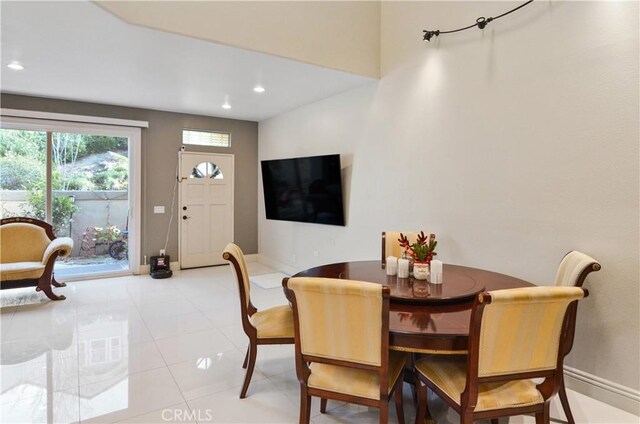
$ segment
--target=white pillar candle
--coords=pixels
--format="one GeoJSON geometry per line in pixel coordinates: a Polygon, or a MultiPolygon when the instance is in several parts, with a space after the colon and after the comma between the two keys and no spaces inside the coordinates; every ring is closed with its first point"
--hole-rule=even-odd
{"type": "Polygon", "coordinates": [[[399,278],[408,278],[409,276],[409,260],[407,259],[399,259],[398,262],[398,266],[397,273],[399,278]]]}
{"type": "Polygon", "coordinates": [[[397,258],[393,256],[390,256],[386,258],[386,274],[389,275],[396,275],[398,270],[398,258],[397,258]]]}
{"type": "Polygon", "coordinates": [[[441,284],[443,281],[443,265],[442,261],[437,260],[433,260],[432,259],[430,268],[431,272],[431,283],[434,284],[441,284]]]}

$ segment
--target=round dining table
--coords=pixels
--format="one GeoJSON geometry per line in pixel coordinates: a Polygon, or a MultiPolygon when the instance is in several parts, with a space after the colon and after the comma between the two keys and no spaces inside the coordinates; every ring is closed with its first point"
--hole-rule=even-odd
{"type": "Polygon", "coordinates": [[[380,260],[370,261],[344,262],[319,266],[296,273],[293,277],[317,277],[347,279],[379,283],[390,287],[390,349],[419,353],[466,353],[471,309],[476,295],[481,292],[522,287],[529,287],[534,285],[522,279],[486,270],[456,265],[443,264],[443,282],[439,284],[426,283],[409,278],[402,278],[387,275],[380,260]],[[426,291],[414,289],[420,284],[428,286],[426,291]]]}

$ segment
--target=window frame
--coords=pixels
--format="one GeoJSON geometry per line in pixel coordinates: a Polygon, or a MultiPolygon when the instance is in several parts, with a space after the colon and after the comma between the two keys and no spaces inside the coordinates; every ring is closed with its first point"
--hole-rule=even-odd
{"type": "MultiPolygon", "coordinates": [[[[3,115],[0,124],[0,128],[7,129],[49,132],[81,133],[91,135],[120,136],[129,138],[129,209],[130,207],[128,238],[129,260],[129,270],[120,272],[115,272],[86,274],[78,277],[72,276],[64,279],[70,281],[81,279],[102,278],[106,276],[140,274],[141,235],[142,229],[141,180],[142,165],[141,158],[141,126],[122,126],[81,122],[70,122],[54,120],[7,116],[3,115]]],[[[50,175],[47,175],[47,197],[51,199],[50,175]]],[[[48,138],[47,155],[47,161],[51,162],[51,151],[50,142],[48,138]]],[[[50,210],[51,206],[47,204],[47,209],[50,210]]]]}
{"type": "Polygon", "coordinates": [[[201,146],[206,147],[227,148],[231,148],[232,139],[232,135],[230,131],[207,130],[191,128],[183,128],[182,133],[181,144],[184,146],[201,146]],[[208,134],[212,134],[227,135],[227,145],[204,144],[200,143],[185,143],[185,132],[190,132],[208,134]]]}

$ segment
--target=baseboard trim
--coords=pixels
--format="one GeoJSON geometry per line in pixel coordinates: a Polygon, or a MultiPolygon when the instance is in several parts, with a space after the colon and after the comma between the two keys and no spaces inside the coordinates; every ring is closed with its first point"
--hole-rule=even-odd
{"type": "MultiPolygon", "coordinates": [[[[140,268],[140,275],[149,275],[150,273],[150,265],[141,265],[140,268]]],[[[177,261],[173,261],[171,262],[170,263],[170,267],[172,271],[180,270],[179,262],[177,261]]]]}
{"type": "Polygon", "coordinates": [[[566,387],[578,392],[628,412],[635,415],[640,415],[640,391],[619,384],[591,374],[575,368],[565,366],[564,370],[566,387]]]}
{"type": "Polygon", "coordinates": [[[257,261],[285,274],[292,275],[296,274],[299,270],[295,268],[275,260],[266,256],[262,254],[256,254],[256,261],[257,261]]]}
{"type": "MultiPolygon", "coordinates": [[[[248,262],[258,262],[260,261],[259,256],[261,255],[255,254],[247,254],[249,255],[245,255],[245,261],[248,262]]],[[[141,265],[140,268],[140,275],[146,275],[150,274],[150,265],[141,265]]],[[[175,271],[176,270],[180,270],[179,261],[174,261],[176,262],[171,261],[170,264],[171,269],[175,271]]]]}
{"type": "Polygon", "coordinates": [[[245,260],[247,263],[252,262],[260,262],[259,254],[245,254],[245,260]]]}

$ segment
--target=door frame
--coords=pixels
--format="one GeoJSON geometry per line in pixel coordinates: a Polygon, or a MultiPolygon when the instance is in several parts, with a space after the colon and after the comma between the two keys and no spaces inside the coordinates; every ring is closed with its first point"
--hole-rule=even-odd
{"type": "Polygon", "coordinates": [[[129,138],[129,222],[128,237],[129,271],[102,272],[64,278],[66,281],[81,280],[121,275],[140,274],[141,265],[140,260],[141,236],[142,225],[141,216],[142,211],[141,200],[141,175],[142,171],[141,154],[141,126],[121,126],[100,124],[73,122],[5,116],[3,114],[0,127],[4,129],[26,130],[30,131],[78,133],[93,135],[118,136],[129,138]]]}
{"type": "Polygon", "coordinates": [[[228,153],[207,152],[197,151],[181,151],[178,152],[178,173],[177,178],[179,183],[178,192],[178,253],[178,260],[179,268],[183,269],[182,264],[183,260],[182,255],[182,231],[183,221],[180,217],[183,205],[182,198],[182,183],[187,177],[182,177],[182,158],[183,154],[202,156],[212,156],[210,155],[230,157],[233,165],[233,186],[231,192],[231,229],[232,241],[235,241],[234,233],[235,235],[235,155],[228,153]]]}

